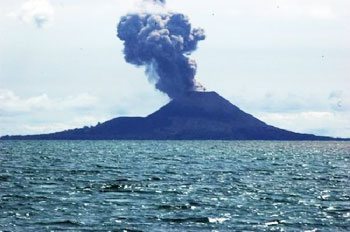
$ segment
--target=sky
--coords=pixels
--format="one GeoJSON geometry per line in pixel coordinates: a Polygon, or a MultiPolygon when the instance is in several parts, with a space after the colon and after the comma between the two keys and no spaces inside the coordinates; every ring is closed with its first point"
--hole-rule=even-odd
{"type": "MultiPolygon", "coordinates": [[[[191,55],[198,64],[196,79],[209,91],[215,91],[242,109],[271,125],[298,132],[339,137],[350,137],[350,13],[350,0],[223,0],[213,1],[191,0],[167,0],[167,9],[188,15],[194,27],[201,27],[206,31],[206,40],[199,43],[198,50],[191,55]]],[[[142,4],[137,0],[106,0],[102,1],[84,0],[0,0],[0,135],[48,133],[67,129],[93,125],[118,116],[145,116],[153,112],[169,101],[168,97],[149,83],[143,68],[137,68],[125,62],[122,51],[123,43],[116,36],[116,26],[121,16],[140,8],[142,4]]]]}

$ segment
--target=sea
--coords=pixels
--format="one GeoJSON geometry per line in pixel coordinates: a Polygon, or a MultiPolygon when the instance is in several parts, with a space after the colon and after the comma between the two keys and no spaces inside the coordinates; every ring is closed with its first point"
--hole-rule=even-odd
{"type": "Polygon", "coordinates": [[[306,231],[310,232],[323,231],[350,231],[350,142],[224,141],[0,141],[0,231],[306,231]]]}

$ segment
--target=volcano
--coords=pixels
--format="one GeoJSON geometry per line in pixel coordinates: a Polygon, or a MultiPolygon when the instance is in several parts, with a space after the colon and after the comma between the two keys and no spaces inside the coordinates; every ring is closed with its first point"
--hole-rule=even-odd
{"type": "Polygon", "coordinates": [[[87,127],[48,134],[31,135],[21,136],[5,136],[1,139],[15,139],[70,140],[336,140],[335,138],[297,133],[277,128],[269,125],[263,122],[249,114],[244,112],[215,92],[190,92],[185,95],[174,99],[157,111],[146,117],[119,117],[97,125],[93,127],[87,127]]]}

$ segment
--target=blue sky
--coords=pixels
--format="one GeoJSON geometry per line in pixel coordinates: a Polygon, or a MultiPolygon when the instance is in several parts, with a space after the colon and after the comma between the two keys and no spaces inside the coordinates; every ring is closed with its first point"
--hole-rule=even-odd
{"type": "MultiPolygon", "coordinates": [[[[350,10],[350,0],[239,0],[202,1],[169,0],[167,6],[169,10],[185,13],[189,16],[194,26],[205,28],[207,40],[199,42],[199,49],[192,54],[198,65],[197,80],[209,90],[214,90],[244,110],[272,125],[299,132],[345,137],[350,137],[350,10]]],[[[79,0],[1,0],[0,5],[0,135],[45,133],[94,124],[118,116],[148,115],[170,100],[149,83],[142,67],[137,69],[123,60],[122,43],[116,36],[116,24],[121,16],[140,7],[140,1],[110,0],[99,1],[79,0]]]]}

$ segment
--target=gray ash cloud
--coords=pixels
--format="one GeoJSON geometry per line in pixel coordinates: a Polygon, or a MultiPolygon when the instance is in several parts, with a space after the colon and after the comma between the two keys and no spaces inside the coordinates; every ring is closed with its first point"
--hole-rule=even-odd
{"type": "Polygon", "coordinates": [[[149,0],[157,4],[164,4],[167,2],[164,0],[149,0]]]}
{"type": "MultiPolygon", "coordinates": [[[[187,92],[196,90],[197,86],[196,82],[194,78],[196,73],[197,66],[195,61],[189,57],[190,53],[196,50],[198,42],[205,39],[205,35],[203,30],[199,28],[193,28],[190,23],[188,17],[182,14],[162,11],[161,13],[133,13],[122,17],[117,28],[117,35],[124,43],[124,52],[126,61],[137,66],[145,66],[147,74],[157,89],[165,93],[171,98],[179,97],[187,92]]],[[[151,1],[163,5],[166,1],[151,1]]]]}

